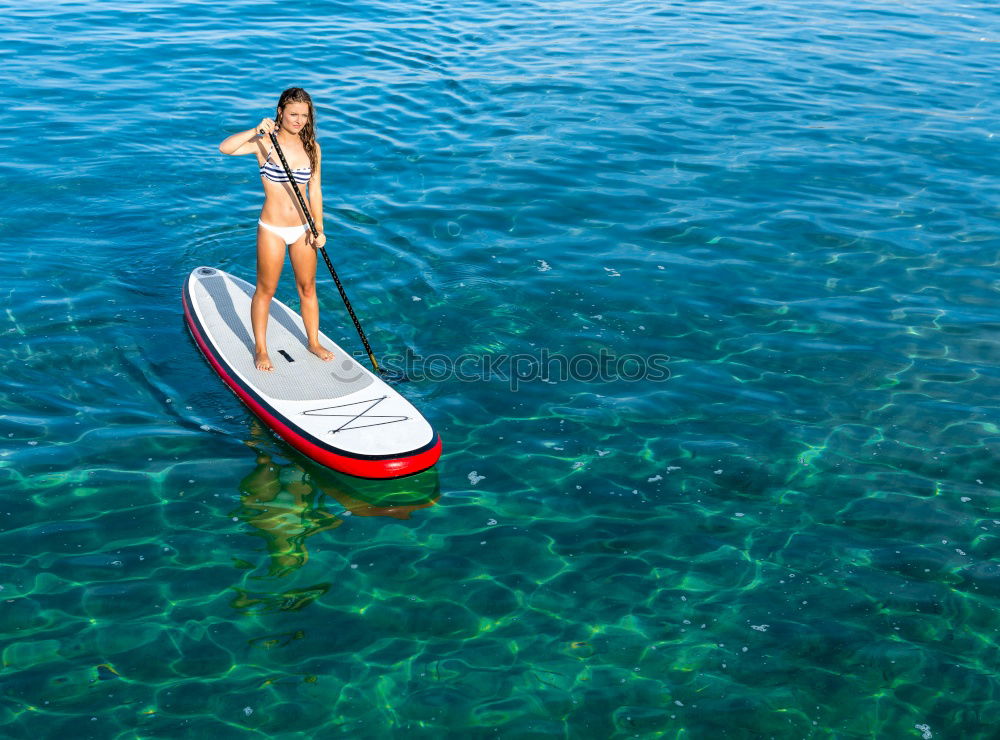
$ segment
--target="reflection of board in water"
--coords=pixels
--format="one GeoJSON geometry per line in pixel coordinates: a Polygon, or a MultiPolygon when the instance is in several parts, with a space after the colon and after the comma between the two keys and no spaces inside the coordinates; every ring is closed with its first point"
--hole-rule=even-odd
{"type": "Polygon", "coordinates": [[[390,517],[398,519],[409,519],[413,511],[433,506],[440,498],[440,483],[437,469],[433,468],[405,478],[390,480],[367,480],[345,475],[311,464],[307,469],[311,480],[321,490],[338,501],[346,511],[358,516],[377,517],[390,517]]]}
{"type": "MultiPolygon", "coordinates": [[[[291,451],[292,463],[270,463],[277,470],[295,470],[318,489],[341,504],[344,511],[334,509],[340,514],[408,519],[411,512],[434,505],[441,496],[439,475],[436,468],[402,478],[381,480],[360,478],[333,471],[291,451]]],[[[252,419],[250,426],[251,438],[244,443],[262,455],[286,460],[290,451],[279,445],[258,420],[252,419]]],[[[257,473],[262,485],[267,485],[272,473],[258,469],[246,479],[257,473]]]]}

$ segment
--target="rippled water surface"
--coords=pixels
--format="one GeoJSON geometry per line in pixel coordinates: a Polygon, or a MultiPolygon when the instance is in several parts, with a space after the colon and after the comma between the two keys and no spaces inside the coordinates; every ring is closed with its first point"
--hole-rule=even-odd
{"type": "MultiPolygon", "coordinates": [[[[0,734],[6,737],[148,737],[990,738],[1000,716],[1000,479],[997,119],[1000,14],[991,2],[424,2],[237,2],[0,2],[2,313],[0,456],[0,734]],[[445,454],[435,470],[396,482],[361,481],[318,469],[260,426],[206,364],[184,329],[179,288],[190,269],[207,263],[252,280],[260,185],[252,159],[220,156],[217,142],[271,114],[278,93],[302,84],[316,99],[329,249],[377,354],[409,362],[412,381],[398,386],[440,430],[445,454]]],[[[361,350],[329,276],[319,276],[324,331],[361,350]]],[[[278,297],[298,305],[288,267],[278,297]]]]}

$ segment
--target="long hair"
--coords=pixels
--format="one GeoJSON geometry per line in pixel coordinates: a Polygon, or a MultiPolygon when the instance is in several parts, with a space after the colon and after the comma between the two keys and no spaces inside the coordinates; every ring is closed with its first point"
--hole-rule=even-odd
{"type": "Polygon", "coordinates": [[[279,99],[276,110],[276,120],[280,121],[282,112],[285,106],[290,103],[307,103],[309,112],[309,119],[299,132],[304,148],[309,158],[311,167],[316,167],[315,111],[311,97],[303,88],[293,87],[283,91],[279,99]]]}

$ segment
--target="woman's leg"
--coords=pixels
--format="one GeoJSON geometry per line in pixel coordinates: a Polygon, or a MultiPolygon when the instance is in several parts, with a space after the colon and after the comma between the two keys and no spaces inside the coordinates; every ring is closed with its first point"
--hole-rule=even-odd
{"type": "Polygon", "coordinates": [[[251,304],[251,320],[255,344],[255,366],[260,371],[272,371],[273,367],[267,351],[266,334],[270,303],[275,294],[282,269],[285,255],[285,243],[281,238],[258,225],[257,238],[257,280],[256,289],[251,304]]]}
{"type": "Polygon", "coordinates": [[[305,234],[290,246],[289,250],[300,301],[300,309],[308,340],[308,349],[323,360],[328,361],[334,358],[333,353],[320,345],[318,338],[319,312],[315,281],[317,258],[315,249],[307,245],[305,234]]]}

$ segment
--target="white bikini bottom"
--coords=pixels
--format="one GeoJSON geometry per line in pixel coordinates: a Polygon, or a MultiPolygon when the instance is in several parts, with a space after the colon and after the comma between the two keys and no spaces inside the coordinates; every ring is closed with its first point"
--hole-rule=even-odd
{"type": "Polygon", "coordinates": [[[306,224],[285,227],[270,225],[258,219],[258,225],[276,235],[284,241],[287,247],[297,241],[307,232],[308,228],[306,224]]]}

